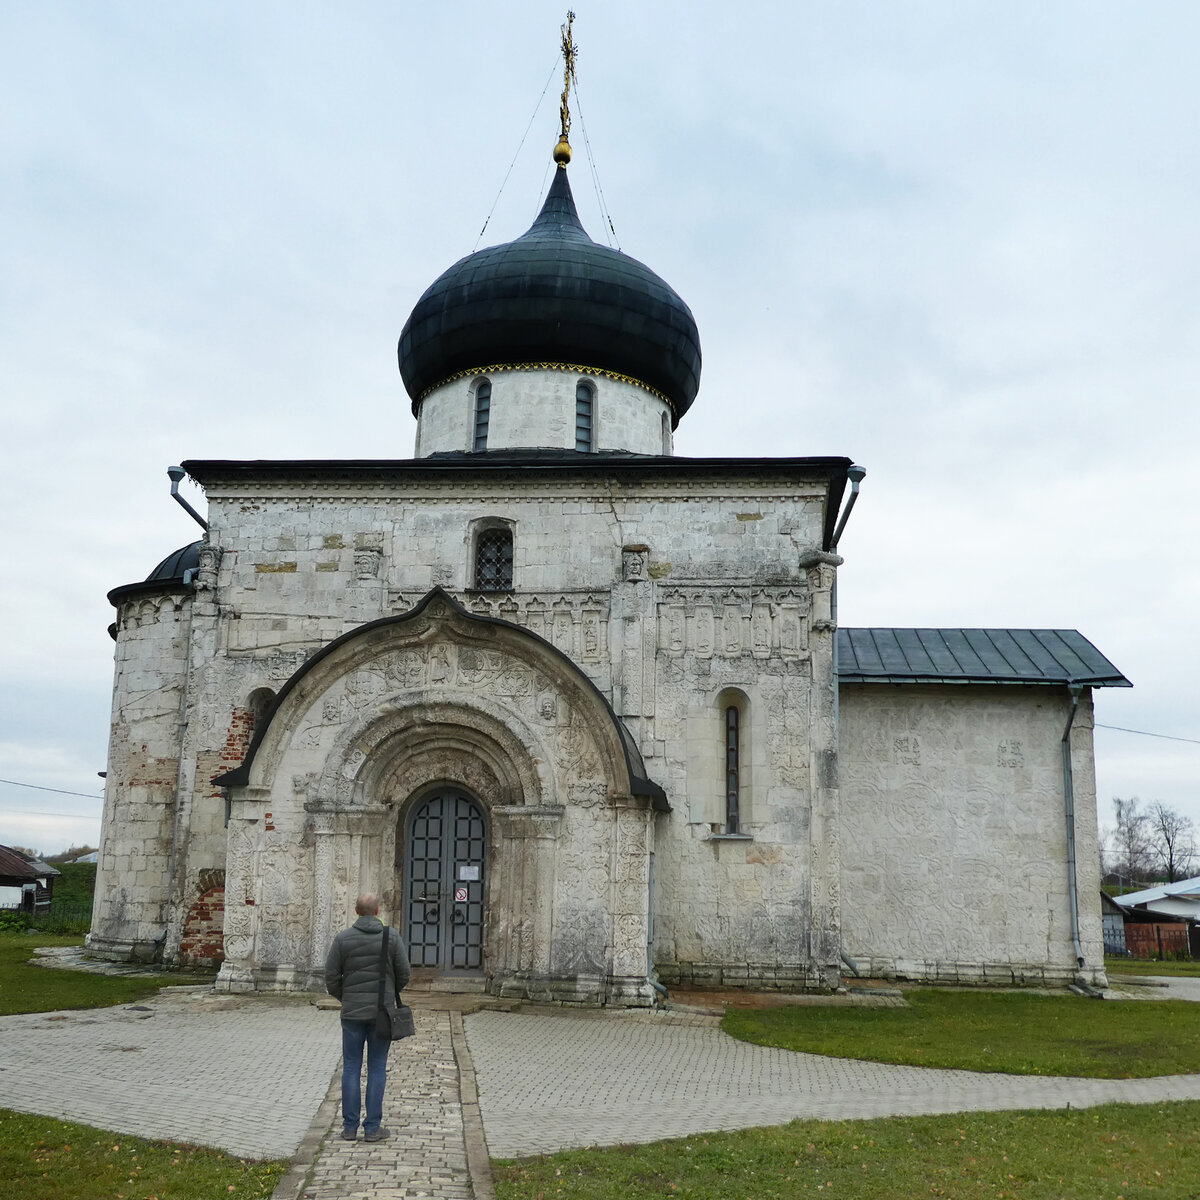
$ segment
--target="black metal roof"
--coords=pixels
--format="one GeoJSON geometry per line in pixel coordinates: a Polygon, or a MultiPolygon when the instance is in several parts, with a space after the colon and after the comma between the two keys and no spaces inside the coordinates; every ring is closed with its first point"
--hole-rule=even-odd
{"type": "Polygon", "coordinates": [[[1133,685],[1085,638],[1076,630],[843,628],[838,630],[838,682],[923,683],[956,683],[1113,686],[1127,687],[1133,685]]]}
{"type": "Polygon", "coordinates": [[[671,287],[643,263],[619,251],[592,241],[579,221],[565,169],[557,169],[542,209],[529,231],[514,241],[475,252],[452,265],[421,296],[403,328],[398,347],[400,370],[415,412],[424,393],[459,373],[503,365],[550,363],[576,364],[632,377],[665,395],[673,406],[675,423],[691,405],[699,388],[701,356],[698,330],[690,309],[671,287]]]}
{"type": "Polygon", "coordinates": [[[203,540],[198,540],[176,550],[161,561],[143,582],[124,585],[108,592],[108,601],[117,608],[125,600],[135,595],[183,589],[185,572],[198,568],[199,560],[199,550],[203,540]]]}

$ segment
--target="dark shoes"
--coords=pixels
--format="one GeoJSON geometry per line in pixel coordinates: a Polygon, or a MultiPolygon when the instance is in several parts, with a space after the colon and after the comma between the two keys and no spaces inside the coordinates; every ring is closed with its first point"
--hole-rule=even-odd
{"type": "Polygon", "coordinates": [[[357,1140],[357,1128],[351,1129],[343,1128],[343,1129],[340,1135],[341,1140],[353,1142],[357,1140]]]}
{"type": "Polygon", "coordinates": [[[364,1141],[369,1142],[378,1142],[386,1140],[390,1137],[390,1130],[382,1125],[373,1131],[364,1133],[364,1141]]]}

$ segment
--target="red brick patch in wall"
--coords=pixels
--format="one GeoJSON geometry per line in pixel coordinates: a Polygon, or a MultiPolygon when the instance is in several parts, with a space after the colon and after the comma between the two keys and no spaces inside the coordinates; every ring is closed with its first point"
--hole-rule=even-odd
{"type": "MultiPolygon", "coordinates": [[[[248,750],[254,731],[254,711],[247,707],[234,707],[224,747],[220,752],[214,768],[210,773],[200,777],[207,778],[235,769],[241,765],[248,750]]],[[[220,788],[213,788],[211,794],[217,798],[223,794],[220,788]]]]}
{"type": "Polygon", "coordinates": [[[180,946],[180,964],[186,967],[217,967],[224,961],[223,944],[223,925],[225,901],[225,890],[223,881],[204,892],[192,905],[186,920],[180,946]]]}

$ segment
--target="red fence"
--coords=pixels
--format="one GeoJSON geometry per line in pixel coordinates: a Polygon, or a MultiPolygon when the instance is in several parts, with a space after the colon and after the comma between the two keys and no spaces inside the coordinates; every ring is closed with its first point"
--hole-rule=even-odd
{"type": "Polygon", "coordinates": [[[1127,949],[1133,957],[1141,959],[1155,959],[1178,956],[1186,957],[1189,953],[1188,926],[1183,923],[1138,923],[1127,921],[1125,925],[1125,940],[1127,949]]]}

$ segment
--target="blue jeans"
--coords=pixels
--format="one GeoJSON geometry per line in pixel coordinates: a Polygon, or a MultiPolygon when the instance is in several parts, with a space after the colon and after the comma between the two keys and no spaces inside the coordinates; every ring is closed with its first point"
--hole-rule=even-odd
{"type": "Polygon", "coordinates": [[[382,1107],[386,1078],[386,1066],[390,1041],[378,1038],[374,1030],[374,1020],[346,1020],[341,1021],[343,1042],[342,1103],[343,1122],[345,1131],[357,1131],[360,1119],[361,1099],[361,1074],[364,1045],[367,1051],[366,1119],[363,1123],[364,1133],[372,1133],[380,1127],[382,1119],[382,1107]]]}

